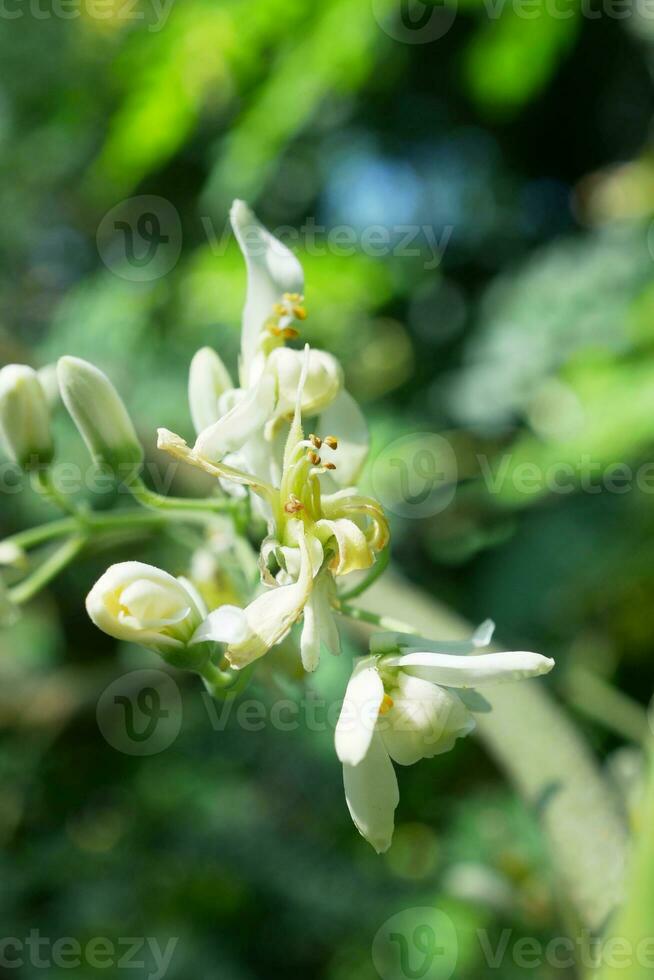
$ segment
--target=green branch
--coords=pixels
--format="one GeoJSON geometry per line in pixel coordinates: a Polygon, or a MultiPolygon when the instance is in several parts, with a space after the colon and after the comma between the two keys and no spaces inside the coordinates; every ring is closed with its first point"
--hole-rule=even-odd
{"type": "Polygon", "coordinates": [[[49,556],[34,572],[18,585],[8,591],[7,595],[10,602],[14,605],[19,605],[26,602],[42,589],[76,557],[86,544],[88,539],[82,534],[69,539],[49,556]]]}

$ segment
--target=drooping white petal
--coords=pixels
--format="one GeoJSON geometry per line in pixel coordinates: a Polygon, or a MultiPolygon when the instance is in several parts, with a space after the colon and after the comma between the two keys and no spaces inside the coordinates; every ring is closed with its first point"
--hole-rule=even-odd
{"type": "Polygon", "coordinates": [[[301,555],[301,565],[297,583],[270,589],[253,600],[244,610],[247,624],[247,632],[244,639],[230,644],[225,655],[235,669],[239,669],[261,657],[273,646],[283,639],[300,616],[310,594],[313,583],[313,573],[308,548],[302,536],[299,541],[301,555]]]}
{"type": "Polygon", "coordinates": [[[376,734],[372,740],[365,758],[356,766],[343,764],[343,777],[346,800],[351,817],[360,834],[373,846],[377,853],[383,853],[390,847],[394,828],[394,812],[399,802],[399,794],[397,780],[393,766],[380,735],[376,734]]]}
{"type": "Polygon", "coordinates": [[[248,281],[242,328],[242,382],[246,385],[250,384],[249,371],[257,351],[260,335],[266,322],[272,315],[274,305],[280,302],[285,293],[304,293],[304,277],[301,265],[293,253],[265,229],[243,201],[235,200],[230,213],[232,227],[247,264],[248,281]]]}
{"type": "Polygon", "coordinates": [[[548,673],[554,666],[554,660],[535,653],[517,651],[485,654],[465,657],[436,653],[427,651],[393,655],[383,660],[386,665],[400,667],[406,672],[435,684],[450,687],[474,687],[495,683],[515,681],[548,673]]]}
{"type": "Polygon", "coordinates": [[[324,444],[320,451],[324,463],[331,462],[337,466],[329,475],[341,487],[348,487],[357,483],[369,451],[369,433],[365,418],[354,398],[345,389],[341,389],[337,397],[321,415],[317,427],[321,434],[335,436],[338,440],[338,450],[332,450],[324,444]]]}
{"type": "Polygon", "coordinates": [[[340,653],[340,638],[333,610],[330,601],[330,591],[333,580],[330,575],[322,573],[315,581],[313,590],[304,610],[304,621],[300,643],[302,663],[306,671],[313,672],[318,666],[322,647],[326,648],[329,652],[336,655],[340,653]]]}
{"type": "Polygon", "coordinates": [[[343,703],[335,731],[335,746],[337,755],[340,761],[351,766],[357,766],[366,755],[370,746],[384,695],[383,682],[376,668],[374,658],[362,658],[355,666],[346,690],[343,703]]]}
{"type": "Polygon", "coordinates": [[[263,426],[273,412],[275,401],[275,382],[273,377],[266,373],[259,380],[255,386],[246,391],[244,395],[222,418],[200,433],[194,447],[195,452],[211,462],[220,462],[227,454],[239,451],[263,426]]]}
{"type": "Polygon", "coordinates": [[[240,643],[246,638],[248,631],[247,619],[243,609],[232,605],[224,605],[210,613],[204,621],[195,632],[190,642],[196,644],[207,641],[223,643],[240,643]]]}
{"type": "Polygon", "coordinates": [[[449,751],[457,739],[470,733],[475,728],[475,721],[458,696],[454,693],[424,680],[408,675],[401,671],[397,678],[398,687],[389,692],[393,704],[379,720],[378,727],[387,750],[394,761],[402,765],[411,765],[423,758],[429,758],[449,751]]]}
{"type": "Polygon", "coordinates": [[[195,354],[190,364],[188,390],[189,404],[194,428],[198,435],[220,419],[219,400],[226,390],[234,388],[229,373],[219,355],[211,347],[204,347],[195,354]]]}

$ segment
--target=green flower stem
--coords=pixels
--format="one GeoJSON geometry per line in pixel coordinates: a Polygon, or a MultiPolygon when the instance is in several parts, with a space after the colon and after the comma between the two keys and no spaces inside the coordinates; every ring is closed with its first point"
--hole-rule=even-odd
{"type": "Polygon", "coordinates": [[[223,670],[209,660],[198,672],[205,684],[206,689],[211,696],[218,699],[224,699],[228,697],[232,697],[241,692],[249,679],[251,671],[247,668],[237,671],[230,668],[223,670]]]}
{"type": "Polygon", "coordinates": [[[341,602],[353,599],[359,596],[369,589],[385,570],[389,564],[390,558],[390,549],[387,545],[378,555],[374,564],[363,580],[356,586],[344,592],[340,593],[338,597],[341,602]]]}
{"type": "Polygon", "coordinates": [[[19,532],[4,539],[1,543],[14,545],[23,551],[47,542],[58,537],[74,534],[80,525],[76,518],[65,518],[19,532]]]}
{"type": "Polygon", "coordinates": [[[176,509],[171,511],[155,513],[138,510],[107,514],[79,513],[74,517],[65,518],[19,532],[4,539],[1,544],[12,544],[24,550],[38,546],[59,537],[64,537],[81,530],[91,537],[105,533],[133,529],[163,528],[168,524],[177,522],[205,524],[210,517],[207,511],[189,511],[176,509]]]}
{"type": "MultiPolygon", "coordinates": [[[[489,751],[522,796],[535,810],[543,827],[562,894],[575,913],[580,928],[599,931],[622,898],[627,834],[612,788],[602,774],[595,758],[584,738],[551,696],[544,681],[524,681],[519,683],[488,687],[482,692],[493,708],[492,713],[477,715],[478,730],[489,751]]],[[[469,638],[473,627],[390,570],[364,598],[367,611],[379,613],[392,606],[400,609],[416,625],[411,629],[427,637],[457,639],[469,638]]]]}
{"type": "Polygon", "coordinates": [[[50,469],[46,469],[38,472],[37,477],[37,483],[40,493],[66,513],[77,517],[79,510],[78,506],[57,488],[50,469]]]}
{"type": "Polygon", "coordinates": [[[654,906],[654,835],[651,830],[654,819],[654,746],[650,741],[645,754],[647,783],[643,801],[639,809],[637,831],[629,863],[627,901],[607,933],[605,950],[609,950],[614,942],[616,954],[611,960],[608,956],[598,973],[587,973],[588,979],[593,976],[600,980],[621,980],[628,976],[629,980],[650,980],[652,973],[651,958],[652,938],[652,910],[654,906]],[[617,951],[625,948],[631,952],[631,961],[625,957],[623,961],[617,951]]]}
{"type": "Polygon", "coordinates": [[[205,498],[201,499],[170,497],[163,496],[149,489],[140,478],[136,478],[128,484],[129,490],[137,501],[144,507],[164,511],[182,511],[201,512],[206,515],[218,513],[234,514],[239,508],[238,501],[231,498],[205,498]]]}
{"type": "Polygon", "coordinates": [[[362,622],[376,626],[383,630],[392,632],[413,633],[417,633],[416,628],[399,620],[356,607],[352,606],[348,603],[341,601],[336,607],[340,613],[353,620],[362,622]]]}
{"type": "Polygon", "coordinates": [[[592,671],[582,666],[575,666],[567,670],[563,678],[563,692],[570,703],[594,721],[622,737],[637,744],[650,742],[651,734],[646,710],[639,704],[592,671]]]}
{"type": "Polygon", "coordinates": [[[26,602],[44,587],[76,557],[86,544],[88,539],[85,535],[81,534],[70,538],[47,558],[34,572],[18,585],[8,591],[8,600],[15,605],[19,605],[26,602]]]}

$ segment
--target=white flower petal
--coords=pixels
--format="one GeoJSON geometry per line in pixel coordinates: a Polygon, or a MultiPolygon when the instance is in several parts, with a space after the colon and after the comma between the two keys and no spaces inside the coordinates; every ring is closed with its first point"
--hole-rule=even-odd
{"type": "Polygon", "coordinates": [[[379,719],[378,730],[382,736],[387,750],[394,761],[402,765],[411,765],[423,758],[428,758],[450,751],[457,738],[464,737],[475,728],[475,721],[457,695],[436,685],[400,672],[398,676],[398,687],[389,693],[394,705],[379,719]]]}
{"type": "Polygon", "coordinates": [[[548,673],[554,666],[554,660],[531,652],[511,652],[493,653],[464,657],[428,652],[413,652],[397,656],[391,656],[383,661],[389,666],[398,666],[408,673],[433,683],[448,687],[474,687],[495,683],[515,681],[548,673]]]}
{"type": "Polygon", "coordinates": [[[335,746],[337,755],[340,761],[351,766],[357,766],[366,755],[371,743],[380,709],[384,696],[384,687],[373,658],[362,658],[355,666],[346,690],[343,703],[335,731],[335,746]]]}
{"type": "Polygon", "coordinates": [[[263,427],[273,411],[275,402],[275,380],[270,374],[264,374],[254,387],[246,391],[245,395],[237,402],[229,412],[211,426],[200,433],[195,444],[194,451],[210,462],[220,462],[227,454],[237,452],[263,427]]]}
{"type": "Polygon", "coordinates": [[[397,780],[392,763],[380,737],[377,733],[372,740],[365,758],[357,766],[343,765],[343,777],[346,800],[351,817],[360,834],[373,846],[377,853],[383,853],[390,847],[394,828],[394,813],[399,801],[399,794],[397,780]]]}
{"type": "Polygon", "coordinates": [[[188,391],[189,403],[194,428],[198,435],[220,419],[219,399],[226,391],[234,387],[229,374],[220,356],[211,347],[204,347],[195,354],[190,365],[188,391]]]}
{"type": "Polygon", "coordinates": [[[248,634],[248,628],[247,619],[243,609],[232,605],[224,605],[210,613],[204,621],[195,632],[190,642],[194,644],[209,641],[223,643],[238,643],[243,641],[248,634]]]}
{"type": "Polygon", "coordinates": [[[304,293],[304,277],[301,265],[293,253],[265,229],[245,203],[238,200],[233,203],[230,216],[233,229],[246,261],[248,276],[247,292],[242,324],[242,356],[243,384],[250,384],[249,370],[257,352],[260,335],[268,318],[272,315],[274,305],[280,302],[285,293],[304,293]]]}
{"type": "Polygon", "coordinates": [[[490,619],[485,619],[480,625],[473,634],[472,638],[472,642],[475,647],[484,647],[489,645],[492,639],[495,629],[495,625],[494,621],[490,619]]]}
{"type": "Polygon", "coordinates": [[[332,450],[323,443],[320,454],[324,462],[333,462],[337,468],[329,474],[340,487],[348,487],[357,483],[368,454],[370,439],[366,421],[355,399],[343,388],[330,406],[321,414],[317,427],[321,435],[334,435],[338,440],[338,450],[332,450]]]}

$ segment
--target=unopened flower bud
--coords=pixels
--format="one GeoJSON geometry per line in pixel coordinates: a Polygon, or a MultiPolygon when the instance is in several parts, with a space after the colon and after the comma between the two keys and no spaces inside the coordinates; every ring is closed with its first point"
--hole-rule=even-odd
{"type": "Polygon", "coordinates": [[[226,642],[235,637],[240,638],[243,632],[243,611],[235,607],[223,606],[220,611],[223,618],[221,631],[209,618],[202,598],[189,580],[176,578],[155,566],[135,561],[112,565],[97,582],[87,597],[86,606],[90,618],[102,631],[120,640],[132,642],[154,650],[175,667],[198,669],[207,660],[217,641],[226,642]]]}
{"type": "Polygon", "coordinates": [[[26,365],[10,364],[0,370],[0,432],[7,454],[24,469],[35,469],[51,463],[54,451],[50,422],[50,414],[45,394],[36,372],[26,365]]]}
{"type": "Polygon", "coordinates": [[[123,480],[127,480],[138,472],[143,462],[143,451],[132,422],[125,406],[113,385],[103,372],[90,363],[78,358],[67,356],[58,361],[58,374],[61,396],[87,447],[96,464],[111,471],[123,480]]]}
{"type": "MultiPolygon", "coordinates": [[[[314,415],[322,411],[333,402],[341,390],[343,381],[342,369],[338,361],[329,353],[311,348],[309,356],[309,365],[302,395],[301,412],[306,415],[314,415]]],[[[278,415],[290,413],[294,410],[305,355],[304,351],[300,351],[289,348],[279,348],[270,355],[269,363],[278,380],[278,415]]]]}

